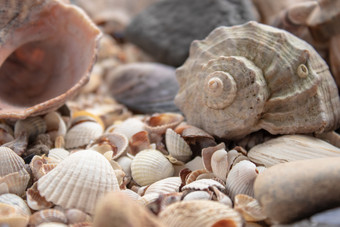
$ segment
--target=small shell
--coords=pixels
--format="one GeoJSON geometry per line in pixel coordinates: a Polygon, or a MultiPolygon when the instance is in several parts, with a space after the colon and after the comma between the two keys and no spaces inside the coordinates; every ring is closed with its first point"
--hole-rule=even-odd
{"type": "Polygon", "coordinates": [[[217,222],[223,220],[230,225],[222,225],[225,226],[232,226],[239,227],[243,226],[242,218],[239,213],[235,211],[231,208],[220,203],[214,201],[200,200],[192,200],[190,201],[184,201],[176,202],[170,205],[164,210],[159,214],[159,216],[163,223],[170,227],[200,227],[213,226],[217,222]]]}
{"type": "Polygon", "coordinates": [[[226,149],[224,143],[221,143],[217,145],[212,147],[203,148],[202,151],[202,156],[204,168],[209,171],[212,172],[211,161],[212,156],[215,151],[222,149],[226,149]]]}
{"type": "Polygon", "coordinates": [[[7,193],[5,194],[0,195],[0,203],[2,203],[10,205],[16,208],[17,210],[22,212],[22,214],[27,215],[31,215],[31,212],[25,201],[20,197],[14,194],[7,193]]]}
{"type": "Polygon", "coordinates": [[[252,197],[249,196],[244,194],[239,194],[235,196],[234,201],[234,209],[242,214],[243,218],[247,221],[252,222],[262,221],[262,220],[266,219],[266,217],[260,205],[257,200],[252,197]]]}
{"type": "Polygon", "coordinates": [[[212,172],[219,178],[224,181],[225,181],[228,173],[229,172],[228,165],[227,151],[223,149],[222,149],[214,152],[211,158],[211,164],[212,172]]]}
{"type": "Polygon", "coordinates": [[[24,160],[11,149],[6,147],[0,147],[0,177],[2,177],[8,175],[8,174],[17,172],[24,168],[25,163],[24,160]]]}
{"type": "Polygon", "coordinates": [[[4,192],[11,193],[21,196],[24,194],[30,179],[30,175],[25,169],[21,169],[20,171],[9,174],[3,177],[0,177],[0,186],[5,188],[7,188],[8,189],[4,192]]]}
{"type": "Polygon", "coordinates": [[[232,201],[229,196],[228,196],[220,191],[217,187],[213,186],[209,189],[215,193],[213,194],[215,194],[213,198],[217,201],[225,205],[232,207],[232,201]]]}
{"type": "Polygon", "coordinates": [[[182,187],[182,191],[187,190],[206,190],[210,187],[214,186],[220,190],[224,190],[225,188],[222,184],[212,179],[201,179],[190,183],[182,187]]]}
{"type": "Polygon", "coordinates": [[[133,160],[131,164],[132,177],[138,184],[142,186],[150,184],[167,177],[171,177],[174,173],[174,169],[172,165],[164,155],[158,150],[148,149],[149,150],[144,150],[138,153],[133,160]]]}
{"type": "Polygon", "coordinates": [[[150,185],[146,190],[144,194],[155,193],[160,193],[165,194],[174,192],[178,192],[181,185],[181,181],[180,177],[170,177],[163,179],[156,182],[150,185]]]}
{"type": "Polygon", "coordinates": [[[49,113],[44,116],[44,119],[46,123],[46,131],[50,136],[52,141],[55,141],[56,137],[61,136],[65,136],[65,135],[67,131],[67,127],[65,122],[62,118],[61,114],[55,111],[49,113]]]}
{"type": "Polygon", "coordinates": [[[15,207],[4,203],[0,203],[0,223],[4,223],[6,225],[4,226],[17,227],[26,227],[29,221],[29,215],[23,215],[20,211],[19,213],[15,207]]]}
{"type": "Polygon", "coordinates": [[[118,158],[117,162],[121,167],[124,172],[125,172],[126,176],[132,177],[131,176],[131,167],[132,159],[126,156],[121,156],[123,157],[118,158]]]}
{"type": "Polygon", "coordinates": [[[188,193],[183,199],[183,201],[196,200],[211,200],[212,196],[212,193],[210,193],[206,191],[195,191],[188,193]]]}
{"type": "Polygon", "coordinates": [[[234,197],[238,194],[245,194],[253,197],[254,195],[253,185],[256,178],[258,174],[258,171],[255,164],[249,161],[245,160],[243,160],[234,166],[230,171],[227,177],[226,182],[226,188],[231,199],[234,200],[234,197]]]}
{"type": "Polygon", "coordinates": [[[150,133],[154,133],[160,135],[164,134],[166,132],[167,128],[171,128],[173,129],[179,124],[183,121],[184,117],[180,114],[172,113],[162,113],[158,114],[155,114],[148,118],[146,121],[145,129],[150,133]]]}
{"type": "Polygon", "coordinates": [[[185,164],[185,168],[187,168],[191,170],[192,171],[199,170],[197,169],[202,169],[204,168],[202,158],[203,157],[197,156],[195,158],[185,164]]]}
{"type": "Polygon", "coordinates": [[[192,152],[190,147],[182,137],[173,130],[170,128],[169,127],[166,131],[165,137],[166,145],[168,151],[170,155],[179,160],[184,162],[189,161],[192,155],[192,152]]]}
{"type": "Polygon", "coordinates": [[[95,151],[89,150],[83,150],[74,153],[64,160],[53,170],[38,180],[38,189],[41,195],[45,197],[47,201],[50,201],[65,208],[76,208],[88,213],[93,213],[95,204],[98,198],[105,193],[114,190],[119,190],[118,182],[114,171],[109,163],[104,156],[95,151]]]}
{"type": "Polygon", "coordinates": [[[54,148],[50,150],[49,151],[48,156],[49,158],[53,158],[53,159],[61,161],[68,157],[70,154],[70,152],[62,148],[54,148]]]}
{"type": "Polygon", "coordinates": [[[154,202],[159,198],[160,194],[158,193],[149,193],[147,194],[142,196],[138,199],[138,203],[139,201],[142,205],[146,206],[154,202]]]}
{"type": "Polygon", "coordinates": [[[94,114],[90,112],[81,110],[82,111],[79,111],[73,112],[72,116],[71,127],[77,124],[84,122],[95,122],[99,124],[103,127],[104,130],[105,126],[101,118],[95,114],[94,114]]]}
{"type": "Polygon", "coordinates": [[[144,131],[145,129],[145,123],[140,120],[141,119],[135,118],[128,118],[128,119],[124,121],[119,124],[115,124],[107,128],[106,133],[110,133],[112,132],[119,133],[124,135],[129,139],[135,134],[141,131],[144,131]]]}
{"type": "Polygon", "coordinates": [[[4,144],[14,140],[14,133],[12,128],[6,124],[2,123],[0,123],[0,146],[4,144]]]}
{"type": "Polygon", "coordinates": [[[263,165],[269,167],[275,165],[279,163],[286,162],[308,159],[327,157],[336,157],[340,156],[340,149],[322,140],[312,137],[304,135],[284,135],[253,147],[248,153],[248,158],[254,163],[263,165]]]}
{"type": "Polygon", "coordinates": [[[124,189],[126,190],[122,190],[120,191],[128,195],[131,199],[136,200],[138,200],[142,197],[137,193],[135,192],[130,189],[124,189]]]}
{"type": "Polygon", "coordinates": [[[76,148],[87,145],[88,144],[92,141],[96,139],[100,136],[101,136],[103,132],[103,128],[99,123],[93,122],[85,122],[72,126],[74,127],[70,128],[65,137],[65,148],[68,149],[72,148],[76,148]]]}
{"type": "Polygon", "coordinates": [[[67,223],[70,224],[72,224],[84,222],[91,222],[92,220],[92,219],[89,215],[82,211],[77,209],[69,209],[65,211],[65,215],[67,219],[67,223]]]}
{"type": "Polygon", "coordinates": [[[20,136],[18,135],[25,134],[29,137],[32,138],[33,138],[38,135],[45,132],[46,130],[46,124],[43,118],[38,116],[36,117],[31,117],[23,120],[19,120],[15,123],[14,130],[14,134],[16,138],[20,136]]]}
{"type": "Polygon", "coordinates": [[[29,225],[33,227],[37,226],[40,224],[47,222],[54,222],[67,224],[67,219],[64,213],[58,210],[54,209],[46,209],[34,213],[34,214],[30,216],[29,225]]]}
{"type": "Polygon", "coordinates": [[[26,197],[27,203],[30,208],[34,210],[41,210],[45,209],[50,208],[53,206],[53,203],[49,202],[44,198],[46,197],[41,196],[38,190],[37,189],[37,183],[35,182],[32,187],[27,190],[26,193],[26,197]]]}
{"type": "Polygon", "coordinates": [[[200,175],[208,173],[209,172],[205,169],[200,169],[193,171],[186,176],[185,182],[186,184],[190,184],[190,183],[195,181],[200,175]]]}

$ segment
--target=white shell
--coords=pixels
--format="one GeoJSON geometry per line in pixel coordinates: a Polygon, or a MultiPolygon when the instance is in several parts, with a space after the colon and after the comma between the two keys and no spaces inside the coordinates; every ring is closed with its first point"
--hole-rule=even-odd
{"type": "Polygon", "coordinates": [[[4,203],[15,207],[18,210],[22,211],[23,214],[27,215],[31,215],[31,212],[29,208],[25,202],[22,198],[14,194],[7,193],[5,194],[0,195],[0,203],[4,203]]]}
{"type": "Polygon", "coordinates": [[[46,199],[42,196],[40,194],[37,188],[37,182],[35,182],[32,186],[31,188],[27,189],[26,193],[26,197],[27,203],[30,208],[34,210],[41,210],[51,208],[53,205],[53,203],[46,201],[46,199]]]}
{"type": "Polygon", "coordinates": [[[65,212],[60,211],[56,209],[46,209],[44,210],[38,211],[33,214],[30,216],[29,225],[32,226],[37,226],[43,223],[55,222],[60,223],[66,224],[67,223],[67,219],[64,213],[65,212]]]}
{"type": "Polygon", "coordinates": [[[33,137],[46,131],[46,124],[42,117],[36,116],[38,117],[30,117],[22,120],[18,120],[15,124],[14,129],[14,134],[16,138],[20,135],[24,133],[25,134],[29,137],[33,137]]]}
{"type": "Polygon", "coordinates": [[[135,134],[141,131],[144,131],[145,129],[145,123],[143,123],[140,119],[136,118],[128,118],[128,119],[119,124],[115,125],[113,125],[106,130],[106,132],[112,132],[119,133],[124,135],[129,139],[135,134]]]}
{"type": "Polygon", "coordinates": [[[59,113],[55,111],[49,113],[44,116],[44,119],[46,123],[46,130],[48,134],[49,134],[52,141],[54,141],[56,137],[61,136],[65,136],[65,135],[67,131],[67,127],[65,121],[64,121],[59,113]]]}
{"type": "Polygon", "coordinates": [[[96,122],[92,122],[88,121],[89,122],[85,122],[77,124],[70,128],[65,137],[65,148],[68,149],[73,148],[77,148],[88,144],[92,141],[99,137],[103,132],[103,128],[100,124],[96,122]]]}
{"type": "Polygon", "coordinates": [[[198,156],[195,157],[195,158],[185,164],[185,168],[187,168],[191,170],[192,171],[200,169],[203,169],[204,168],[202,160],[202,157],[198,156]]]}
{"type": "Polygon", "coordinates": [[[169,161],[160,151],[151,149],[147,149],[138,153],[133,160],[131,164],[131,168],[132,176],[136,183],[142,186],[146,185],[151,184],[159,180],[172,176],[174,172],[174,169],[172,165],[169,161]]]}
{"type": "Polygon", "coordinates": [[[24,168],[25,164],[24,160],[11,149],[6,147],[0,147],[0,177],[1,177],[5,176],[11,173],[17,172],[24,168]]]}
{"type": "Polygon", "coordinates": [[[229,170],[228,167],[228,154],[226,150],[222,149],[221,149],[214,152],[211,158],[211,164],[212,172],[219,178],[224,181],[226,180],[227,174],[229,170]]]}
{"type": "Polygon", "coordinates": [[[139,202],[145,206],[146,206],[151,203],[157,200],[158,199],[160,194],[158,193],[150,193],[145,195],[144,195],[138,199],[139,202]]]}
{"type": "Polygon", "coordinates": [[[195,191],[188,193],[183,199],[183,201],[194,200],[210,200],[212,198],[212,194],[210,194],[206,191],[195,191]]]}
{"type": "Polygon", "coordinates": [[[62,148],[54,148],[49,151],[48,156],[49,158],[53,158],[53,159],[61,161],[68,157],[70,154],[70,152],[62,148]]]}
{"type": "Polygon", "coordinates": [[[121,166],[122,170],[125,172],[126,176],[132,177],[131,176],[131,167],[132,159],[126,156],[121,156],[121,157],[117,159],[117,163],[121,166]]]}
{"type": "Polygon", "coordinates": [[[212,179],[201,179],[192,182],[182,187],[182,191],[187,190],[206,190],[210,187],[214,186],[221,190],[225,189],[225,187],[220,183],[212,179]]]}
{"type": "Polygon", "coordinates": [[[98,198],[105,193],[110,191],[119,190],[118,182],[115,173],[110,164],[105,158],[104,156],[95,151],[89,150],[83,150],[74,153],[64,160],[53,170],[38,180],[38,189],[41,195],[45,197],[47,201],[50,201],[65,208],[76,208],[88,213],[93,213],[95,204],[98,198]]]}
{"type": "Polygon", "coordinates": [[[191,156],[192,156],[192,152],[190,147],[182,137],[169,127],[166,131],[165,137],[166,145],[168,151],[170,155],[178,160],[185,162],[189,160],[190,160],[191,156]]]}
{"type": "Polygon", "coordinates": [[[144,194],[155,193],[161,193],[165,194],[174,192],[178,192],[182,182],[181,181],[180,177],[170,177],[163,179],[156,182],[150,185],[146,190],[144,194]]]}
{"type": "Polygon", "coordinates": [[[3,177],[0,177],[0,194],[7,193],[12,193],[21,196],[23,195],[30,179],[30,175],[25,169],[21,169],[21,170],[17,172],[11,173],[3,177]]]}

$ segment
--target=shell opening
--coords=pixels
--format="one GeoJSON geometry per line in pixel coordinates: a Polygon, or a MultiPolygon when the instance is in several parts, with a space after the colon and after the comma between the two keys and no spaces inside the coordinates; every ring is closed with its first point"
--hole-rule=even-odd
{"type": "Polygon", "coordinates": [[[307,77],[309,72],[307,66],[303,64],[301,64],[298,66],[297,73],[300,78],[305,78],[307,77]]]}

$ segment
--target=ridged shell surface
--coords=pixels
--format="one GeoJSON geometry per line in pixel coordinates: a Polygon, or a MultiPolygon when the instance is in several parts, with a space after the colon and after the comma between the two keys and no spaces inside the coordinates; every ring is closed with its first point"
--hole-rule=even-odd
{"type": "Polygon", "coordinates": [[[163,211],[159,215],[160,219],[169,227],[202,227],[211,226],[217,222],[221,220],[225,220],[230,224],[224,226],[242,226],[243,222],[240,214],[228,206],[222,204],[214,201],[200,200],[192,200],[188,201],[183,201],[174,203],[170,205],[163,211]]]}
{"type": "Polygon", "coordinates": [[[24,214],[27,215],[31,215],[31,212],[29,208],[25,202],[22,198],[14,194],[8,193],[0,195],[0,203],[4,203],[15,207],[16,209],[20,211],[24,214]]]}
{"type": "Polygon", "coordinates": [[[0,147],[0,177],[6,176],[8,174],[12,173],[17,172],[24,168],[25,163],[23,159],[15,153],[12,149],[5,147],[0,147]]]}
{"type": "Polygon", "coordinates": [[[195,41],[191,44],[190,55],[186,62],[175,72],[180,85],[180,89],[175,99],[175,103],[185,115],[189,123],[201,128],[216,136],[231,139],[240,138],[262,128],[273,134],[318,133],[335,129],[340,126],[340,103],[335,83],[325,62],[309,44],[285,31],[255,22],[250,22],[243,25],[230,27],[220,27],[211,32],[207,38],[201,41],[195,41]]]}
{"type": "Polygon", "coordinates": [[[94,122],[84,122],[79,124],[78,124],[71,128],[67,133],[65,137],[65,148],[75,148],[86,145],[97,138],[102,135],[103,131],[103,130],[102,126],[98,123],[94,122]]]}
{"type": "Polygon", "coordinates": [[[190,147],[182,137],[173,130],[170,128],[169,127],[166,131],[166,133],[165,137],[167,149],[170,155],[178,160],[185,162],[189,160],[190,160],[191,156],[192,156],[192,152],[190,147]]]}
{"type": "Polygon", "coordinates": [[[181,181],[180,177],[170,177],[163,179],[156,182],[150,185],[146,190],[144,194],[155,193],[161,193],[165,194],[174,192],[178,192],[181,185],[181,181]]]}
{"type": "Polygon", "coordinates": [[[133,179],[140,185],[143,186],[150,184],[162,179],[172,176],[174,172],[174,168],[168,160],[160,151],[151,149],[147,149],[140,152],[136,155],[131,164],[131,170],[133,179]]]}
{"type": "Polygon", "coordinates": [[[82,150],[71,155],[60,163],[58,166],[38,180],[38,189],[41,195],[45,197],[49,201],[64,208],[76,208],[88,213],[93,213],[95,204],[99,197],[109,191],[119,190],[118,182],[114,171],[109,162],[105,158],[104,156],[95,151],[87,150],[82,150]]]}

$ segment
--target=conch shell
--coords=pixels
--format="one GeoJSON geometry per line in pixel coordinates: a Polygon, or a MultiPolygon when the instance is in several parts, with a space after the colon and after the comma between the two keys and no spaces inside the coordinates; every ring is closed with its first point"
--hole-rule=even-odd
{"type": "Polygon", "coordinates": [[[94,62],[97,50],[97,43],[101,33],[88,17],[80,8],[67,4],[60,0],[28,0],[24,1],[16,0],[6,0],[0,2],[0,77],[0,118],[25,118],[31,115],[39,115],[58,108],[81,87],[89,80],[89,73],[94,62]]]}
{"type": "Polygon", "coordinates": [[[304,41],[285,31],[255,22],[251,22],[238,26],[216,28],[204,41],[195,41],[191,44],[190,55],[185,64],[175,72],[180,85],[180,89],[175,99],[175,103],[186,116],[188,123],[201,128],[213,135],[229,139],[237,139],[263,128],[272,134],[317,133],[333,130],[340,126],[340,103],[335,82],[330,73],[327,65],[312,47],[304,41]]]}

